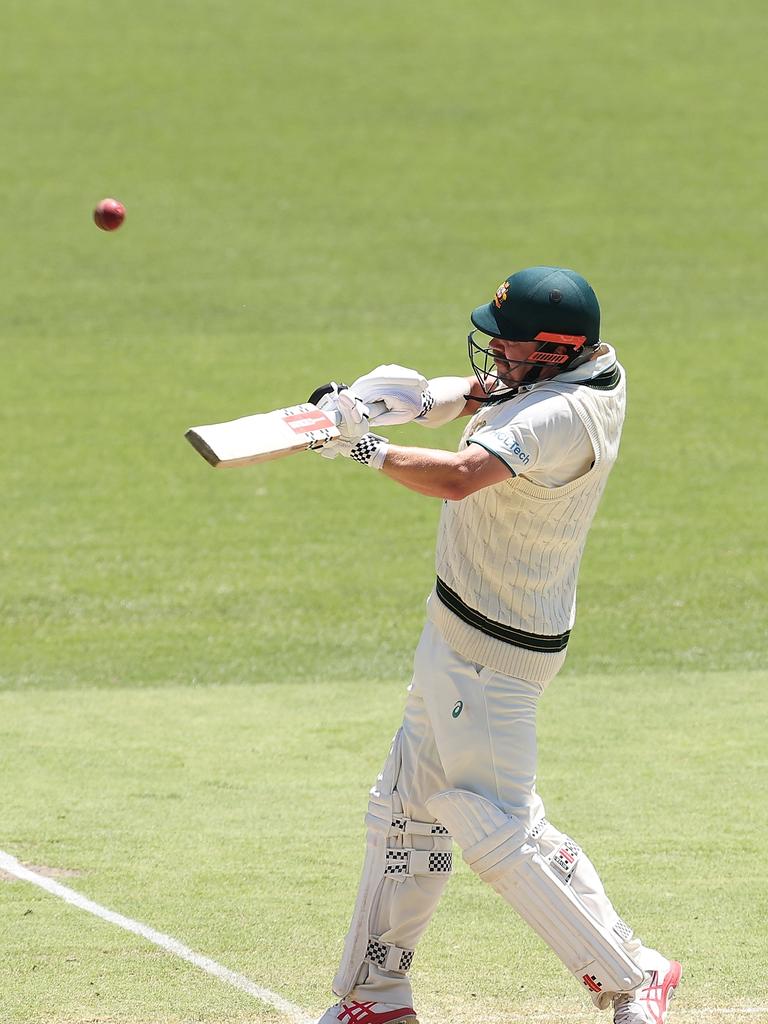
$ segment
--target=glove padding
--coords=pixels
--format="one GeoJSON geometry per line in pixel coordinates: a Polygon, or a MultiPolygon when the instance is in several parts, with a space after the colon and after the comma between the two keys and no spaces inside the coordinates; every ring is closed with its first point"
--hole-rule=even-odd
{"type": "Polygon", "coordinates": [[[362,437],[369,432],[369,419],[366,406],[361,399],[348,389],[340,390],[335,384],[336,392],[331,391],[322,396],[316,404],[335,418],[340,433],[339,437],[327,442],[320,450],[323,457],[333,459],[339,454],[349,456],[353,448],[362,437]]]}
{"type": "Polygon", "coordinates": [[[394,425],[410,422],[418,417],[430,405],[429,398],[428,382],[419,372],[396,364],[385,364],[358,378],[349,389],[367,405],[377,401],[383,402],[387,408],[386,412],[375,417],[376,426],[394,425]]]}

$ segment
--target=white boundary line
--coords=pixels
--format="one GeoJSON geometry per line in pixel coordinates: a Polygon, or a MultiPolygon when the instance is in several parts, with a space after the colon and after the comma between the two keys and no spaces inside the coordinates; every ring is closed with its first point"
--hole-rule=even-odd
{"type": "Polygon", "coordinates": [[[257,985],[249,979],[190,949],[177,940],[146,925],[110,910],[96,903],[50,878],[36,873],[25,867],[14,857],[0,850],[0,868],[19,879],[35,885],[79,908],[123,929],[138,935],[236,988],[275,1008],[297,1024],[309,1024],[312,1020],[304,1010],[273,992],[257,985]]]}
{"type": "MultiPolygon", "coordinates": [[[[6,852],[0,850],[0,868],[19,879],[35,885],[79,908],[145,939],[281,1012],[296,1024],[311,1024],[314,1020],[301,1008],[271,991],[257,985],[245,976],[230,970],[217,962],[192,950],[177,940],[146,925],[108,909],[50,878],[32,871],[6,852]]],[[[705,1016],[748,1016],[768,1013],[768,1006],[692,1009],[679,1008],[680,1016],[695,1018],[705,1016]]],[[[528,1013],[523,1015],[511,1014],[506,1020],[553,1022],[562,1021],[562,1014],[540,1013],[528,1013]]]]}

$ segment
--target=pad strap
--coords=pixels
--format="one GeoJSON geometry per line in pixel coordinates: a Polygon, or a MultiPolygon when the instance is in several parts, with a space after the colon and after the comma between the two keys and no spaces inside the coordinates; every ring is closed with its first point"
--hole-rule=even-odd
{"type": "Polygon", "coordinates": [[[386,850],[385,876],[390,876],[397,880],[416,875],[450,874],[452,870],[452,852],[444,850],[427,851],[399,848],[386,850]]]}
{"type": "Polygon", "coordinates": [[[402,948],[383,941],[375,936],[371,936],[368,942],[364,960],[384,970],[404,974],[410,969],[414,954],[414,950],[402,948]]]}
{"type": "MultiPolygon", "coordinates": [[[[565,886],[569,884],[576,869],[582,853],[581,847],[568,836],[564,836],[559,845],[545,859],[549,866],[565,886]]],[[[551,827],[549,821],[543,816],[534,825],[529,834],[529,841],[536,843],[545,831],[551,827]]]]}
{"type": "Polygon", "coordinates": [[[565,886],[569,884],[576,868],[582,851],[580,846],[573,840],[566,836],[563,841],[554,852],[549,855],[546,859],[550,867],[565,886]]]}
{"type": "Polygon", "coordinates": [[[530,832],[530,840],[533,842],[537,842],[540,837],[546,829],[550,827],[550,823],[546,817],[541,817],[534,825],[530,832]]]}
{"type": "Polygon", "coordinates": [[[427,823],[414,820],[402,815],[394,815],[392,819],[392,824],[390,835],[416,835],[433,837],[436,836],[449,837],[450,834],[447,828],[437,822],[427,823]]]}

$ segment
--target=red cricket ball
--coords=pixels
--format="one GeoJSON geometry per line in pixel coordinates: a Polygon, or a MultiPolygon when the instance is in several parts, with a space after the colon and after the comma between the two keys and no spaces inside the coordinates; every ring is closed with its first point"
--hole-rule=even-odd
{"type": "Polygon", "coordinates": [[[121,226],[125,218],[125,208],[122,203],[113,198],[105,198],[98,203],[93,212],[94,221],[99,228],[105,231],[111,231],[115,230],[121,226]]]}

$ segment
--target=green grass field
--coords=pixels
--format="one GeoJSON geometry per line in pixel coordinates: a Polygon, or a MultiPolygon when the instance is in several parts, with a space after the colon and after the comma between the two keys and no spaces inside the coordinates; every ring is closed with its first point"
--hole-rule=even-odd
{"type": "MultiPolygon", "coordinates": [[[[630,375],[630,407],[621,456],[591,535],[581,575],[580,611],[568,663],[542,705],[540,786],[551,818],[588,848],[620,910],[645,938],[683,960],[687,974],[670,1022],[768,1022],[765,769],[766,643],[765,247],[764,12],[757,0],[570,4],[296,3],[5,0],[2,16],[0,320],[4,535],[0,551],[0,851],[66,875],[59,880],[103,905],[161,930],[313,1013],[324,1009],[358,879],[367,791],[397,725],[432,574],[438,505],[359,468],[306,455],[250,470],[213,473],[182,440],[186,427],[298,401],[328,377],[351,378],[383,361],[415,365],[429,375],[465,372],[468,314],[512,271],[536,262],[572,266],[588,276],[602,300],[605,338],[615,344],[630,375]],[[124,200],[129,218],[116,235],[98,232],[89,211],[104,194],[124,200]]],[[[14,1024],[175,1024],[279,1021],[276,1011],[152,946],[23,882],[0,878],[0,1023],[14,1024]]],[[[598,1020],[560,964],[462,864],[420,949],[413,977],[425,1023],[598,1020]]],[[[457,427],[425,434],[397,427],[397,440],[455,447],[457,427]]]]}

